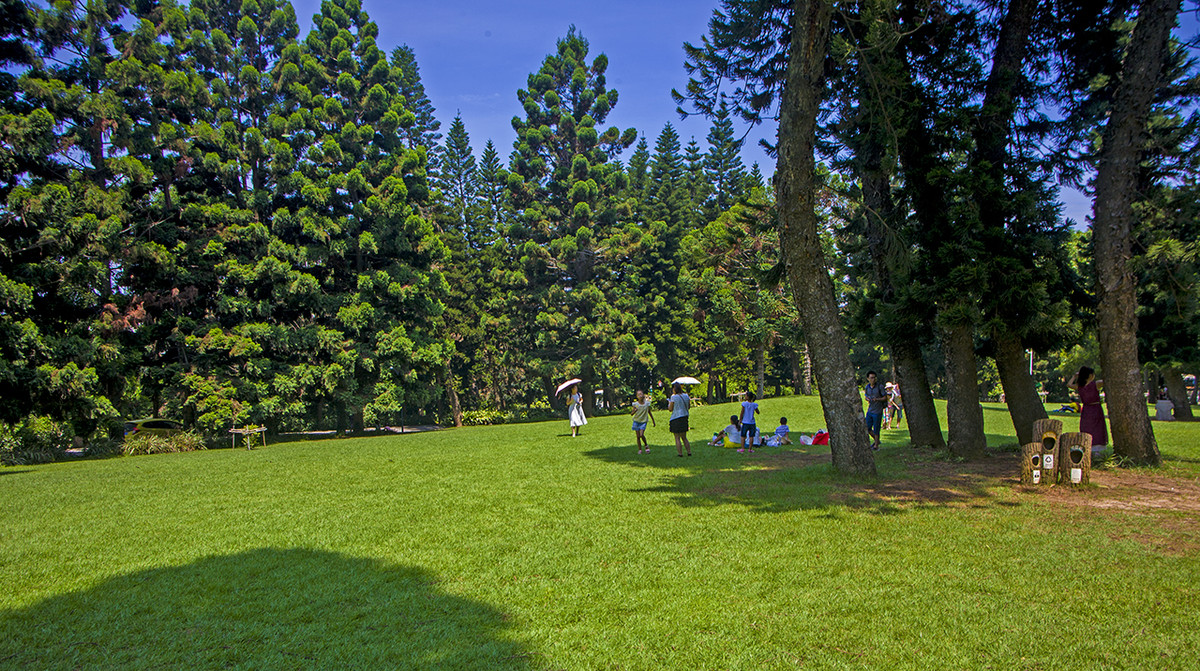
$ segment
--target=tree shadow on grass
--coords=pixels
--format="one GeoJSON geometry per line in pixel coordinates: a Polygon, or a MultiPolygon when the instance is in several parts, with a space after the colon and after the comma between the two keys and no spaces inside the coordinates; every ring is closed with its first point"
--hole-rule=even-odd
{"type": "Polygon", "coordinates": [[[33,469],[12,470],[0,468],[0,475],[11,475],[25,473],[33,472],[33,469]]]}
{"type": "Polygon", "coordinates": [[[819,509],[847,509],[882,515],[896,514],[920,508],[1009,506],[1018,504],[997,499],[992,490],[999,484],[1014,484],[1020,468],[1016,454],[997,453],[977,462],[957,463],[936,458],[929,452],[896,447],[877,452],[882,476],[864,479],[840,476],[832,470],[830,454],[822,447],[766,448],[751,456],[711,454],[703,454],[701,459],[656,462],[637,457],[631,445],[592,450],[584,455],[604,461],[639,466],[669,468],[657,486],[632,490],[636,492],[668,494],[676,504],[686,507],[704,507],[732,504],[746,506],[758,512],[772,513],[819,509]]]}
{"type": "Polygon", "coordinates": [[[11,668],[388,668],[529,668],[529,651],[509,637],[508,616],[488,605],[444,593],[431,575],[419,569],[321,551],[298,549],[261,549],[234,555],[206,558],[184,566],[148,570],[112,578],[86,590],[52,597],[29,607],[0,613],[0,666],[11,668]]]}

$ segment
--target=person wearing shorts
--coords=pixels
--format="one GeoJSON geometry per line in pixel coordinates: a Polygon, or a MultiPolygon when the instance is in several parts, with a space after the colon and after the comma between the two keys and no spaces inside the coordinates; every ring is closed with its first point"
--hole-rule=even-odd
{"type": "Polygon", "coordinates": [[[741,419],[742,435],[742,448],[737,452],[755,452],[752,448],[754,440],[758,437],[758,433],[755,415],[760,412],[758,404],[756,402],[756,396],[754,392],[747,392],[747,400],[742,402],[742,415],[741,419]]]}
{"type": "Polygon", "coordinates": [[[864,389],[868,408],[865,418],[867,430],[873,442],[872,449],[877,451],[880,447],[880,435],[884,411],[888,402],[887,396],[877,383],[877,376],[873,370],[867,373],[867,384],[864,389]]]}
{"type": "Polygon", "coordinates": [[[683,390],[681,384],[673,383],[673,394],[668,401],[668,408],[672,413],[669,422],[669,430],[674,435],[678,456],[683,458],[684,454],[683,450],[686,446],[687,456],[691,457],[690,445],[686,435],[689,428],[689,420],[690,398],[683,390]]]}
{"type": "Polygon", "coordinates": [[[645,431],[648,421],[656,426],[656,422],[653,417],[651,409],[652,404],[651,400],[647,398],[642,390],[637,390],[635,399],[632,404],[632,429],[635,433],[635,437],[638,448],[638,454],[643,454],[643,448],[645,453],[649,453],[648,442],[645,436],[645,431]]]}

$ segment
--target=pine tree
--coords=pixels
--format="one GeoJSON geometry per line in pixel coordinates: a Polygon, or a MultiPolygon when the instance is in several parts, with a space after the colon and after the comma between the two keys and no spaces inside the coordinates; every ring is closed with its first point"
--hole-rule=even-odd
{"type": "Polygon", "coordinates": [[[632,154],[626,171],[628,182],[628,192],[631,198],[641,199],[645,197],[648,181],[648,173],[650,154],[646,138],[641,136],[632,154]]]}
{"type": "Polygon", "coordinates": [[[418,65],[414,51],[407,44],[393,49],[391,56],[391,66],[398,71],[392,75],[397,81],[399,94],[405,107],[415,115],[415,122],[403,130],[402,134],[410,149],[421,145],[431,153],[442,137],[439,131],[441,124],[435,117],[435,109],[428,97],[421,79],[418,65]]]}
{"type": "Polygon", "coordinates": [[[493,142],[489,139],[481,155],[477,172],[479,197],[484,205],[484,217],[490,227],[489,236],[497,235],[506,221],[507,204],[506,172],[501,164],[493,142]]]}
{"type": "Polygon", "coordinates": [[[609,60],[602,54],[588,62],[589,43],[572,27],[537,72],[529,76],[528,88],[518,91],[518,99],[524,107],[525,117],[512,119],[517,133],[508,184],[516,219],[509,233],[517,245],[518,263],[530,283],[521,310],[536,317],[525,337],[545,386],[557,375],[576,372],[584,379],[585,403],[591,408],[591,382],[605,372],[599,368],[613,356],[612,348],[617,335],[625,330],[621,315],[612,308],[605,242],[621,212],[617,198],[624,187],[623,174],[611,160],[636,140],[636,130],[600,129],[617,101],[617,91],[608,89],[604,75],[609,60]]]}
{"type": "Polygon", "coordinates": [[[685,173],[684,186],[689,201],[687,206],[688,214],[687,219],[689,226],[697,226],[702,224],[701,220],[704,216],[704,206],[711,194],[712,187],[707,178],[704,168],[704,156],[700,151],[699,143],[692,137],[686,147],[684,156],[685,166],[685,173]]]}
{"type": "Polygon", "coordinates": [[[846,472],[870,475],[876,471],[861,413],[861,398],[849,360],[847,340],[839,322],[837,305],[818,229],[815,171],[816,119],[822,93],[822,81],[832,5],[828,0],[800,0],[794,3],[726,0],[711,22],[702,47],[686,44],[687,71],[694,76],[687,86],[687,96],[672,92],[678,103],[686,100],[697,111],[712,117],[719,106],[722,84],[729,79],[737,82],[731,110],[753,124],[768,118],[779,118],[778,169],[776,180],[780,240],[789,279],[808,339],[829,429],[835,469],[846,472]]]}
{"type": "Polygon", "coordinates": [[[470,145],[469,136],[460,115],[456,115],[448,133],[445,146],[439,153],[438,184],[447,199],[450,210],[457,223],[463,228],[469,248],[477,248],[487,242],[474,229],[475,207],[478,196],[478,179],[476,162],[470,145]]]}
{"type": "Polygon", "coordinates": [[[708,149],[704,161],[705,172],[712,191],[711,202],[707,203],[710,219],[728,209],[746,193],[746,174],[740,155],[742,142],[735,138],[733,124],[726,102],[723,98],[713,115],[714,124],[707,137],[708,149]]]}
{"type": "Polygon", "coordinates": [[[276,222],[276,229],[303,245],[295,251],[313,273],[322,293],[305,310],[323,335],[311,339],[310,362],[322,365],[326,391],[317,391],[312,401],[330,409],[339,429],[382,421],[406,408],[431,407],[442,395],[441,384],[452,344],[438,333],[446,284],[438,266],[448,254],[429,222],[416,211],[428,196],[425,146],[410,147],[402,130],[416,125],[416,117],[400,94],[402,69],[389,66],[386,56],[374,43],[378,29],[355,0],[331,0],[322,4],[316,27],[306,37],[300,67],[303,85],[295,115],[304,124],[293,153],[301,157],[295,178],[296,210],[276,222]]]}

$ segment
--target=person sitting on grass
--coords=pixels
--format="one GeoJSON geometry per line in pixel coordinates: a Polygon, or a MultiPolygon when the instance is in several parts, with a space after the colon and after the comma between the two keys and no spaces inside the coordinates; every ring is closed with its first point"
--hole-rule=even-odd
{"type": "Polygon", "coordinates": [[[648,399],[642,390],[636,390],[636,398],[632,404],[631,412],[632,416],[632,429],[635,433],[635,437],[638,448],[638,454],[643,454],[643,448],[645,453],[649,452],[648,442],[644,434],[648,421],[657,426],[651,411],[652,401],[648,399]]]}
{"type": "Polygon", "coordinates": [[[774,434],[767,439],[767,445],[773,447],[793,444],[790,438],[790,429],[788,425],[788,421],[786,417],[781,417],[779,421],[780,425],[775,430],[774,434]]]}
{"type": "Polygon", "coordinates": [[[722,430],[715,433],[712,440],[708,445],[720,447],[730,447],[735,443],[740,444],[741,440],[740,427],[737,416],[734,415],[730,417],[730,423],[722,430]]]}

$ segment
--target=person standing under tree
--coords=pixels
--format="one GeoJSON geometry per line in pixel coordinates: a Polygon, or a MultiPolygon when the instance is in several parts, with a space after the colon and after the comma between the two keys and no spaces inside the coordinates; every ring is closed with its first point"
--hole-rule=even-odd
{"type": "Polygon", "coordinates": [[[587,420],[582,405],[582,396],[578,389],[578,385],[573,385],[570,391],[568,412],[572,433],[572,437],[577,437],[582,426],[587,424],[587,420]]]}
{"type": "Polygon", "coordinates": [[[690,444],[686,435],[689,428],[689,420],[690,398],[683,390],[681,384],[673,383],[673,394],[668,401],[668,408],[671,412],[669,423],[669,430],[674,435],[678,456],[683,457],[683,448],[686,447],[687,455],[691,457],[690,444]]]}
{"type": "Polygon", "coordinates": [[[642,454],[645,446],[645,453],[649,453],[648,442],[644,435],[648,420],[656,426],[651,409],[652,401],[646,397],[643,391],[639,389],[636,393],[636,397],[632,404],[632,429],[635,433],[635,437],[638,448],[638,454],[642,454]]]}
{"type": "Polygon", "coordinates": [[[866,415],[866,428],[873,441],[872,449],[877,451],[880,447],[880,433],[882,425],[883,414],[888,402],[887,396],[877,383],[877,377],[875,371],[869,371],[867,375],[867,383],[864,390],[868,407],[866,415]]]}
{"type": "Polygon", "coordinates": [[[742,402],[741,432],[742,438],[742,448],[737,451],[743,453],[747,451],[754,452],[752,448],[754,439],[758,436],[755,415],[760,412],[758,405],[755,401],[756,397],[755,392],[747,391],[747,400],[742,402]]]}
{"type": "Polygon", "coordinates": [[[1099,387],[1103,385],[1103,381],[1095,379],[1094,370],[1087,366],[1082,366],[1077,374],[1071,378],[1068,386],[1076,390],[1080,398],[1081,405],[1080,418],[1080,432],[1091,434],[1093,451],[1107,446],[1108,437],[1103,408],[1100,396],[1099,387]]]}

